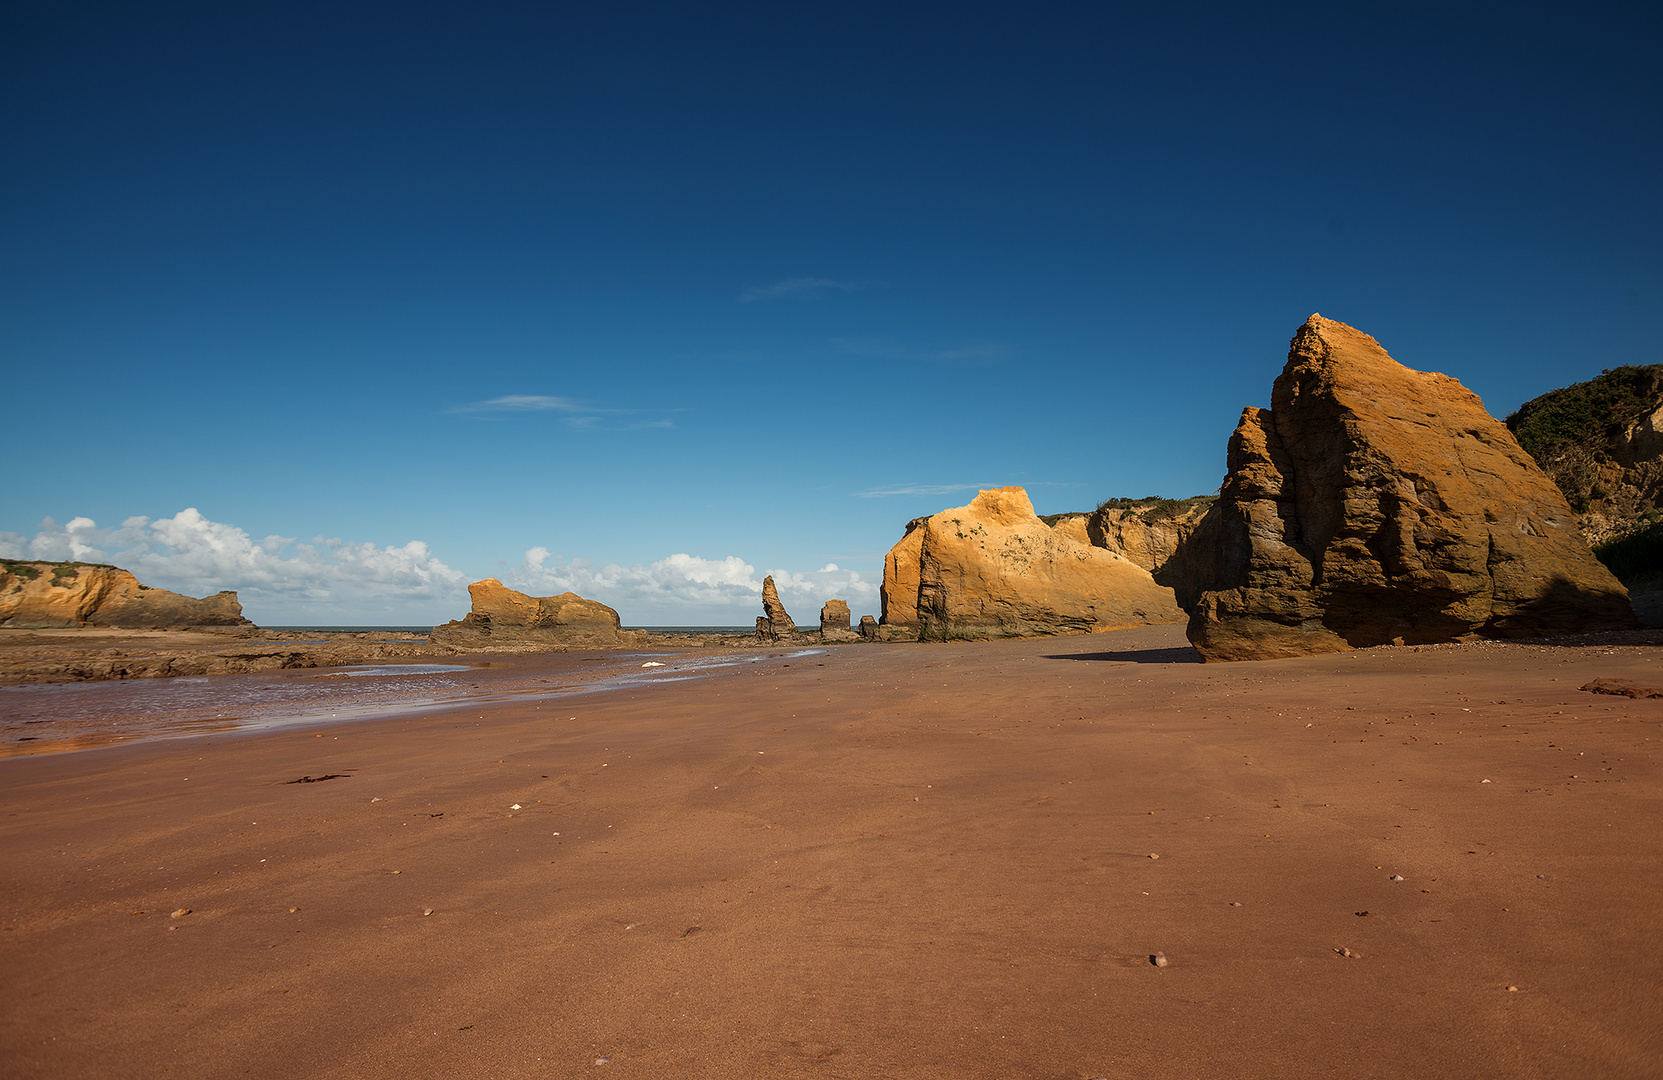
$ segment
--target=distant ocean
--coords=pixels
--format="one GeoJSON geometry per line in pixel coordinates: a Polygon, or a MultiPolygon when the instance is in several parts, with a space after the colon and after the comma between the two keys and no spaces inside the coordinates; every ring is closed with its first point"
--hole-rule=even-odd
{"type": "Polygon", "coordinates": [[[717,634],[724,635],[755,634],[755,624],[748,626],[651,626],[627,627],[623,629],[637,629],[657,633],[678,634],[717,634]]]}
{"type": "Polygon", "coordinates": [[[427,634],[433,629],[433,625],[404,626],[372,625],[355,625],[351,626],[339,625],[328,626],[320,625],[272,625],[259,627],[260,629],[278,631],[352,633],[383,633],[387,632],[427,634]]]}

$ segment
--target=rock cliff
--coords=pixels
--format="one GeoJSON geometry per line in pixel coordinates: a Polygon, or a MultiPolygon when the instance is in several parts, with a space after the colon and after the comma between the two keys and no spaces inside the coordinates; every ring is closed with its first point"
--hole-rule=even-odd
{"type": "Polygon", "coordinates": [[[468,586],[473,608],[465,617],[434,628],[428,640],[435,644],[470,647],[488,647],[522,645],[609,645],[620,641],[620,617],[614,609],[569,592],[549,597],[533,597],[508,588],[496,579],[485,579],[468,586]]]}
{"type": "Polygon", "coordinates": [[[913,521],[887,557],[882,595],[885,624],[918,626],[921,637],[1003,637],[1103,631],[1139,625],[1182,620],[1171,592],[1155,583],[1148,571],[1126,558],[1086,542],[1081,522],[1069,517],[1052,527],[1037,517],[1025,491],[1019,486],[983,491],[969,505],[913,521]]]}
{"type": "Polygon", "coordinates": [[[91,626],[133,629],[178,629],[203,626],[248,626],[235,592],[225,591],[200,599],[142,585],[131,572],[108,565],[0,560],[0,628],[61,628],[91,626]]]}
{"type": "Polygon", "coordinates": [[[1410,370],[1391,358],[1375,339],[1344,324],[1313,315],[1294,336],[1286,366],[1274,383],[1271,409],[1247,408],[1228,444],[1228,477],[1218,499],[1165,570],[1190,616],[1188,637],[1206,659],[1256,659],[1302,655],[1377,644],[1451,641],[1471,634],[1522,637],[1634,626],[1624,589],[1588,550],[1562,493],[1473,394],[1450,376],[1410,370]]]}

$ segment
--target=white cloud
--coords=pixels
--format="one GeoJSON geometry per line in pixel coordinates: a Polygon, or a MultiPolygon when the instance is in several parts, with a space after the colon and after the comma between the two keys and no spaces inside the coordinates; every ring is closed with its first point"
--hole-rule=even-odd
{"type": "Polygon", "coordinates": [[[790,278],[763,285],[747,287],[738,298],[745,303],[789,296],[817,297],[834,291],[849,292],[858,290],[866,286],[859,283],[843,282],[825,278],[790,278]]]}
{"type": "Polygon", "coordinates": [[[562,425],[573,430],[588,432],[603,432],[675,428],[674,423],[667,419],[641,420],[617,419],[638,414],[637,410],[595,407],[568,398],[544,395],[517,395],[503,396],[456,406],[450,409],[450,413],[477,414],[482,418],[487,414],[556,413],[562,425]]]}
{"type": "Polygon", "coordinates": [[[554,411],[571,413],[605,411],[588,409],[567,398],[542,395],[508,395],[454,407],[452,412],[527,412],[554,411]]]}
{"type": "MultiPolygon", "coordinates": [[[[76,517],[63,527],[48,517],[25,547],[30,558],[114,563],[134,573],[143,583],[199,597],[225,589],[236,590],[248,616],[259,623],[296,624],[432,622],[440,613],[467,610],[466,577],[437,558],[421,540],[387,547],[319,538],[310,544],[274,534],[257,541],[237,526],[212,521],[192,507],[167,518],[130,517],[116,530],[100,530],[90,518],[76,517]]],[[[0,543],[9,546],[12,534],[4,534],[0,543]]]]}
{"type": "MultiPolygon", "coordinates": [[[[753,566],[735,555],[714,561],[680,552],[647,565],[622,566],[611,564],[597,567],[587,559],[559,560],[545,547],[528,549],[521,564],[508,574],[506,584],[537,596],[570,591],[617,609],[625,625],[745,625],[761,614],[762,577],[753,566]]],[[[829,564],[821,570],[801,573],[780,569],[765,572],[773,576],[782,601],[800,624],[816,625],[821,604],[834,597],[846,600],[854,608],[877,614],[878,586],[854,572],[829,564]]]]}
{"type": "Polygon", "coordinates": [[[905,484],[870,489],[856,493],[857,497],[872,498],[897,496],[946,495],[969,490],[984,490],[1001,486],[993,484],[905,484]]]}

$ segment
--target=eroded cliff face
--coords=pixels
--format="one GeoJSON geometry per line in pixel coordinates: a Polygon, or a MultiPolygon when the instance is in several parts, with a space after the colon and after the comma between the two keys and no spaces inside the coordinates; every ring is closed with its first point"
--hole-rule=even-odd
{"type": "Polygon", "coordinates": [[[486,579],[468,586],[473,609],[461,620],[455,620],[434,628],[428,639],[435,644],[476,648],[524,645],[613,645],[621,639],[620,618],[615,610],[570,592],[548,597],[533,597],[508,588],[496,579],[486,579]]]}
{"type": "Polygon", "coordinates": [[[1004,637],[1104,631],[1138,625],[1179,621],[1182,617],[1170,591],[1156,584],[1148,571],[1128,559],[1084,541],[1084,526],[1068,518],[1053,528],[1037,517],[1022,487],[982,491],[970,504],[909,523],[907,535],[888,553],[883,591],[885,623],[917,626],[922,637],[1004,637]]]}
{"type": "Polygon", "coordinates": [[[179,629],[203,626],[252,626],[242,615],[236,592],[226,591],[200,599],[142,585],[130,572],[108,565],[0,560],[0,627],[45,629],[93,626],[132,629],[179,629]]]}
{"type": "Polygon", "coordinates": [[[1190,614],[1189,638],[1206,659],[1255,659],[1303,655],[1377,644],[1439,642],[1474,634],[1520,638],[1635,625],[1622,587],[1591,553],[1561,492],[1473,394],[1449,376],[1410,370],[1391,358],[1372,336],[1314,314],[1294,336],[1287,364],[1274,384],[1271,409],[1247,408],[1228,445],[1228,476],[1219,498],[1163,573],[1190,614]]]}

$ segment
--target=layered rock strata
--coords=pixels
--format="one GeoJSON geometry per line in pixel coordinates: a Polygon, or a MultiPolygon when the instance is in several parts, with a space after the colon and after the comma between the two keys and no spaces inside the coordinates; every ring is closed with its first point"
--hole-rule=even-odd
{"type": "Polygon", "coordinates": [[[1475,634],[1520,638],[1634,626],[1624,589],[1590,552],[1560,491],[1473,393],[1448,376],[1411,370],[1392,359],[1372,336],[1314,314],[1294,336],[1285,370],[1274,382],[1271,409],[1247,408],[1228,444],[1228,475],[1219,498],[1164,571],[1189,613],[1189,639],[1208,660],[1289,657],[1379,644],[1444,642],[1475,634]]]}
{"type": "Polygon", "coordinates": [[[620,641],[620,617],[614,609],[569,592],[549,597],[533,597],[508,588],[496,579],[486,579],[469,585],[472,610],[461,620],[455,620],[434,628],[429,639],[434,644],[470,647],[492,647],[508,645],[611,645],[620,641]]]}
{"type": "Polygon", "coordinates": [[[1053,528],[1037,517],[1025,491],[1020,486],[982,491],[969,505],[910,522],[907,533],[888,555],[882,596],[885,624],[917,625],[920,637],[1007,637],[1102,631],[1183,619],[1170,591],[1155,583],[1148,571],[1122,556],[1084,542],[1083,527],[1070,518],[1053,528]]]}
{"type": "Polygon", "coordinates": [[[823,605],[820,617],[820,631],[822,642],[851,642],[860,640],[862,635],[851,630],[851,612],[846,602],[840,599],[831,599],[823,605]]]}
{"type": "Polygon", "coordinates": [[[249,626],[234,591],[225,591],[199,599],[141,584],[131,572],[109,565],[0,560],[0,627],[41,629],[95,626],[130,629],[180,629],[205,626],[249,626]]]}

